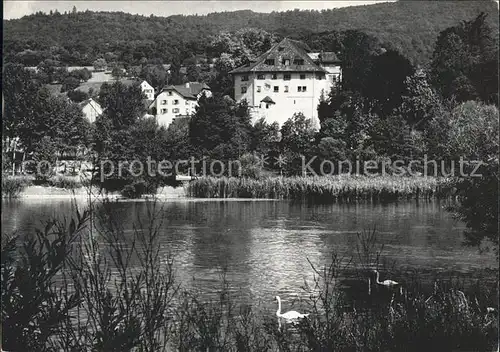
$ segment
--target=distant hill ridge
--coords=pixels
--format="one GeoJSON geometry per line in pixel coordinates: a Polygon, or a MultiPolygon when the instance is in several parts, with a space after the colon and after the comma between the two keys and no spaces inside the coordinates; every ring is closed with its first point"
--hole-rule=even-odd
{"type": "Polygon", "coordinates": [[[144,16],[115,12],[85,12],[45,15],[40,13],[13,20],[4,20],[4,60],[15,61],[24,50],[24,55],[37,55],[37,51],[63,49],[62,60],[68,64],[79,65],[91,64],[96,55],[111,52],[119,56],[121,61],[137,62],[141,58],[157,53],[159,59],[168,60],[186,50],[196,53],[202,53],[206,47],[209,37],[221,31],[234,31],[248,27],[260,28],[283,36],[302,39],[314,33],[355,29],[371,34],[390,46],[400,51],[416,64],[426,64],[432,54],[433,46],[439,32],[464,20],[470,20],[482,12],[489,13],[488,22],[498,34],[498,5],[493,1],[397,1],[399,2],[340,8],[319,11],[311,10],[300,10],[266,13],[256,13],[249,10],[214,13],[206,15],[175,15],[167,17],[144,16]],[[26,48],[36,53],[25,52],[26,48]]]}

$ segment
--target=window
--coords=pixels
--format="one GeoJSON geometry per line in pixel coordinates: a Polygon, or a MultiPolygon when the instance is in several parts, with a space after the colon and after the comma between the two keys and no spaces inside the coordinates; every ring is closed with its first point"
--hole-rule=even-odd
{"type": "Polygon", "coordinates": [[[162,109],[160,110],[161,114],[165,114],[168,113],[168,109],[162,109]]]}
{"type": "Polygon", "coordinates": [[[241,89],[241,93],[244,94],[247,92],[247,87],[246,86],[242,86],[241,89]]]}
{"type": "Polygon", "coordinates": [[[287,80],[291,80],[291,74],[284,74],[284,78],[282,79],[287,80]]]}
{"type": "Polygon", "coordinates": [[[167,103],[167,100],[162,100],[161,103],[163,105],[167,105],[168,101],[167,103]]]}
{"type": "Polygon", "coordinates": [[[277,74],[272,74],[272,75],[271,79],[276,80],[277,78],[277,74]]]}
{"type": "Polygon", "coordinates": [[[279,92],[279,86],[274,86],[274,92],[279,92]]]}
{"type": "Polygon", "coordinates": [[[185,105],[189,105],[189,101],[186,100],[185,103],[185,105]]]}
{"type": "Polygon", "coordinates": [[[186,115],[189,115],[189,109],[186,108],[185,111],[186,111],[186,115]]]}
{"type": "Polygon", "coordinates": [[[275,64],[275,60],[273,59],[266,59],[265,61],[265,65],[273,65],[275,64]]]}
{"type": "Polygon", "coordinates": [[[168,94],[170,96],[174,95],[173,94],[172,91],[169,91],[168,94]]]}
{"type": "Polygon", "coordinates": [[[284,92],[289,92],[289,87],[288,86],[284,86],[284,92]]]}
{"type": "Polygon", "coordinates": [[[282,63],[284,64],[282,65],[289,66],[290,64],[290,59],[283,59],[282,63]]]}
{"type": "Polygon", "coordinates": [[[266,103],[266,109],[269,109],[270,105],[271,104],[266,103]]]}
{"type": "Polygon", "coordinates": [[[307,87],[305,86],[298,86],[298,92],[305,92],[307,91],[307,87]]]}
{"type": "Polygon", "coordinates": [[[174,113],[179,113],[179,109],[177,108],[176,108],[171,111],[174,113]]]}
{"type": "Polygon", "coordinates": [[[179,100],[174,100],[173,103],[173,105],[179,105],[179,100]]]}
{"type": "Polygon", "coordinates": [[[316,75],[316,79],[321,80],[325,79],[325,75],[321,73],[317,73],[316,75]]]}
{"type": "Polygon", "coordinates": [[[280,47],[279,46],[278,51],[283,51],[284,49],[284,47],[280,47]]]}
{"type": "Polygon", "coordinates": [[[258,74],[257,77],[258,80],[264,80],[265,78],[264,74],[258,74]]]}
{"type": "Polygon", "coordinates": [[[306,86],[303,86],[302,89],[303,92],[306,92],[307,88],[306,86]]]}
{"type": "Polygon", "coordinates": [[[249,76],[248,75],[244,75],[241,77],[241,81],[248,81],[249,80],[249,76]]]}
{"type": "Polygon", "coordinates": [[[302,59],[294,59],[294,64],[297,65],[304,65],[304,60],[302,59]]]}
{"type": "Polygon", "coordinates": [[[260,94],[261,90],[261,86],[257,86],[257,92],[259,92],[260,94]]]}
{"type": "Polygon", "coordinates": [[[306,75],[304,74],[300,74],[300,79],[302,80],[306,79],[306,75]]]}

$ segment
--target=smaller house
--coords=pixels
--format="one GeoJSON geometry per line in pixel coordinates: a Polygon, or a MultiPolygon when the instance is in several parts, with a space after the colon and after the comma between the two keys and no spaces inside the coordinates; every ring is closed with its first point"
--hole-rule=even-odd
{"type": "Polygon", "coordinates": [[[211,97],[211,91],[209,86],[204,83],[194,82],[189,82],[182,85],[170,85],[162,89],[162,90],[148,108],[157,118],[158,123],[163,126],[168,127],[175,118],[183,116],[190,116],[195,113],[199,98],[204,94],[211,97]]]}
{"type": "Polygon", "coordinates": [[[80,103],[79,105],[82,109],[84,115],[88,120],[89,122],[93,123],[96,119],[98,116],[102,115],[103,111],[102,107],[95,101],[91,98],[88,99],[80,103]]]}
{"type": "Polygon", "coordinates": [[[141,90],[146,96],[148,100],[154,100],[154,96],[155,94],[154,88],[145,80],[140,83],[141,90]]]}

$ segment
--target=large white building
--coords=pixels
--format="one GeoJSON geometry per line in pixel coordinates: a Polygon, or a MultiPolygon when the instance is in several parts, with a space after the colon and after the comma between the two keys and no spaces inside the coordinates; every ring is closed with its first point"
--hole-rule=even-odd
{"type": "Polygon", "coordinates": [[[341,71],[340,62],[336,54],[332,52],[312,53],[306,45],[298,41],[286,38],[254,61],[246,65],[231,71],[234,81],[234,94],[236,102],[246,99],[250,107],[253,120],[264,117],[268,123],[278,122],[280,126],[295,113],[301,112],[308,118],[312,118],[316,128],[319,128],[317,109],[322,93],[327,96],[333,85],[341,79],[341,71]]]}
{"type": "Polygon", "coordinates": [[[152,114],[156,116],[158,123],[163,126],[168,127],[175,118],[189,116],[195,113],[198,101],[202,94],[206,94],[206,96],[211,96],[211,91],[209,86],[204,83],[194,82],[190,82],[183,85],[171,85],[164,88],[162,90],[154,100],[149,107],[152,114]]]}

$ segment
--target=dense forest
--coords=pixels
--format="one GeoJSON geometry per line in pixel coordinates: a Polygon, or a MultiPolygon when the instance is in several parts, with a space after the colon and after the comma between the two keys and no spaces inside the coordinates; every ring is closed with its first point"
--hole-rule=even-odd
{"type": "Polygon", "coordinates": [[[118,61],[128,65],[137,64],[145,59],[151,62],[170,62],[174,60],[183,60],[197,54],[206,54],[209,38],[223,31],[233,32],[248,27],[261,29],[282,37],[286,36],[303,40],[316,50],[329,49],[322,45],[322,35],[351,30],[358,30],[375,37],[387,48],[399,51],[415,65],[427,65],[431,57],[435,42],[440,31],[476,16],[482,12],[489,14],[487,21],[498,37],[498,5],[493,1],[426,2],[400,1],[399,2],[317,11],[296,10],[283,12],[259,13],[244,11],[215,13],[204,16],[187,16],[177,15],[168,17],[142,16],[117,12],[113,13],[106,12],[78,11],[62,14],[56,11],[48,13],[38,13],[15,20],[4,20],[4,62],[17,62],[29,66],[35,66],[47,59],[57,60],[66,65],[91,65],[98,58],[105,58],[109,61],[118,61]]]}

